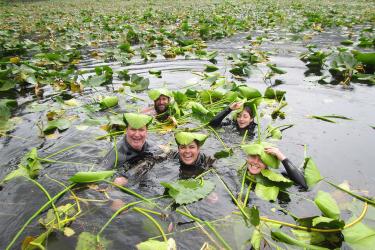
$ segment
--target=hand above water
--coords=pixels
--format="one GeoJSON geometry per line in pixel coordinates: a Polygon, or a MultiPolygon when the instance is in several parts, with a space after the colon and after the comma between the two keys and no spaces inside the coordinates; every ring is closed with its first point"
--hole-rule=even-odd
{"type": "Polygon", "coordinates": [[[236,110],[241,108],[243,104],[243,102],[235,102],[233,103],[229,106],[231,110],[236,110]]]}
{"type": "Polygon", "coordinates": [[[266,147],[265,150],[265,152],[269,154],[277,157],[278,159],[278,160],[282,161],[287,158],[285,156],[278,148],[274,147],[266,147]]]}

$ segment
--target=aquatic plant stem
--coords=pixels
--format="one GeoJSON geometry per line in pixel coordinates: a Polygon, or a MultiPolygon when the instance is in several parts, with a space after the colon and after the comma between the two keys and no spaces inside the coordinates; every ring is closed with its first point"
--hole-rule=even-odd
{"type": "Polygon", "coordinates": [[[251,181],[248,186],[245,198],[243,203],[244,207],[245,207],[248,201],[250,193],[252,186],[253,183],[251,181]]]}
{"type": "Polygon", "coordinates": [[[154,204],[152,201],[145,197],[137,193],[130,189],[123,186],[122,186],[110,181],[104,180],[106,182],[120,189],[125,192],[130,194],[140,199],[149,203],[153,203],[154,204]]]}
{"type": "Polygon", "coordinates": [[[221,143],[225,149],[228,149],[227,145],[225,144],[218,134],[215,129],[214,129],[210,126],[207,127],[214,133],[214,134],[221,143]]]}
{"type": "Polygon", "coordinates": [[[258,138],[258,143],[262,142],[261,141],[261,134],[260,129],[259,116],[257,108],[254,103],[253,105],[252,103],[255,112],[257,124],[257,130],[258,136],[257,140],[258,138]]]}
{"type": "MultiPolygon", "coordinates": [[[[46,189],[38,182],[30,178],[27,178],[28,180],[32,182],[45,194],[49,201],[51,201],[52,198],[51,197],[46,189]]],[[[58,225],[58,228],[60,228],[60,219],[59,214],[56,207],[54,203],[52,201],[51,205],[53,209],[58,225]]]]}
{"type": "Polygon", "coordinates": [[[248,130],[246,130],[242,139],[241,144],[241,145],[245,143],[246,137],[247,139],[248,130]]]}
{"type": "Polygon", "coordinates": [[[105,223],[97,234],[96,237],[97,242],[101,241],[100,240],[100,236],[102,233],[106,228],[112,221],[113,219],[123,211],[134,205],[144,202],[142,201],[139,201],[135,202],[129,203],[125,205],[116,211],[106,223],[105,223]]]}
{"type": "Polygon", "coordinates": [[[178,209],[176,209],[176,212],[189,218],[197,222],[207,225],[210,229],[220,241],[226,249],[231,249],[231,248],[222,237],[210,223],[206,221],[202,221],[202,220],[188,213],[182,211],[178,209]]]}
{"type": "Polygon", "coordinates": [[[167,238],[162,228],[158,222],[151,216],[147,213],[141,209],[137,207],[133,208],[133,210],[139,213],[140,213],[148,218],[157,228],[160,232],[162,236],[164,241],[167,242],[167,238]]]}
{"type": "Polygon", "coordinates": [[[36,212],[28,219],[17,233],[13,238],[9,244],[7,245],[6,250],[10,250],[13,245],[15,242],[23,232],[27,226],[31,223],[31,221],[43,211],[53,202],[77,184],[72,184],[66,188],[53,197],[51,200],[46,203],[36,212]]]}
{"type": "Polygon", "coordinates": [[[340,190],[360,200],[364,202],[368,203],[373,206],[375,206],[375,201],[356,194],[345,189],[325,179],[323,179],[323,181],[340,190]]]}

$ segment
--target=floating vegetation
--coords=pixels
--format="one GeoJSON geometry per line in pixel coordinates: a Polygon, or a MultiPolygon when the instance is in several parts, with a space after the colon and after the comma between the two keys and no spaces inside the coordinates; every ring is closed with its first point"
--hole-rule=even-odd
{"type": "MultiPolygon", "coordinates": [[[[238,1],[109,1],[61,1],[0,2],[0,136],[5,166],[1,170],[1,188],[12,190],[3,192],[4,206],[13,204],[16,216],[1,214],[6,224],[11,225],[0,240],[1,248],[41,249],[57,247],[75,248],[79,250],[120,248],[157,249],[199,248],[204,249],[261,249],[276,248],[334,249],[338,248],[371,249],[375,240],[373,220],[375,202],[372,194],[364,190],[351,190],[349,185],[337,184],[321,174],[313,158],[305,154],[302,165],[307,192],[293,193],[293,181],[277,171],[281,160],[265,152],[266,148],[288,138],[289,129],[311,121],[305,115],[323,111],[310,109],[294,114],[296,99],[290,98],[296,69],[303,68],[306,79],[315,79],[322,91],[336,90],[355,97],[355,87],[370,92],[375,82],[375,64],[374,7],[372,1],[315,1],[303,0],[279,2],[274,0],[262,2],[252,0],[238,1]],[[146,113],[148,103],[155,102],[162,94],[170,101],[166,114],[156,115],[148,129],[156,145],[168,152],[173,142],[172,133],[185,144],[204,139],[218,166],[187,180],[166,179],[173,169],[167,167],[170,162],[158,161],[139,166],[134,185],[121,186],[113,180],[117,170],[104,170],[99,162],[106,150],[105,145],[113,141],[118,158],[117,140],[125,133],[129,120],[139,129],[146,122],[129,113],[146,113]],[[241,108],[232,112],[232,128],[209,127],[210,120],[234,103],[240,103],[241,108]],[[256,175],[250,174],[244,161],[239,162],[240,148],[250,155],[257,155],[268,167],[256,175]],[[250,107],[255,125],[254,133],[236,131],[236,120],[245,107],[250,107]],[[289,66],[279,57],[283,53],[301,64],[289,66]],[[29,196],[20,207],[14,203],[24,193],[29,196]],[[38,190],[23,191],[23,186],[29,183],[38,190]],[[295,199],[298,206],[287,207],[288,202],[295,199]],[[207,135],[198,134],[203,129],[207,135]]],[[[329,115],[312,115],[308,117],[331,123],[353,118],[333,114],[329,115]]],[[[297,140],[287,144],[300,145],[305,138],[299,134],[297,140]]],[[[307,103],[309,99],[304,96],[297,103],[307,103]]],[[[319,165],[326,160],[314,158],[319,165]]]]}

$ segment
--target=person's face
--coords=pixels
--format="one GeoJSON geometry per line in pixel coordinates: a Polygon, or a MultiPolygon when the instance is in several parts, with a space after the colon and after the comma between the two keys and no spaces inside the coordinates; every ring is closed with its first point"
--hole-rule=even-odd
{"type": "Polygon", "coordinates": [[[179,155],[180,159],[184,164],[189,165],[193,165],[196,161],[199,155],[200,149],[196,142],[194,141],[187,145],[179,145],[178,148],[179,155]]]}
{"type": "Polygon", "coordinates": [[[159,98],[154,101],[154,106],[156,113],[160,114],[166,112],[168,108],[169,102],[169,97],[162,95],[160,95],[159,98]]]}
{"type": "Polygon", "coordinates": [[[130,125],[127,129],[126,135],[126,139],[130,146],[134,149],[138,151],[141,151],[143,146],[145,143],[147,136],[147,130],[146,126],[143,127],[139,129],[132,128],[130,125]]]}
{"type": "Polygon", "coordinates": [[[245,109],[244,111],[240,112],[237,117],[237,123],[239,127],[240,128],[244,128],[250,125],[250,124],[253,120],[253,119],[250,115],[245,109]]]}
{"type": "Polygon", "coordinates": [[[247,160],[248,169],[250,173],[254,175],[259,174],[262,170],[266,168],[266,165],[264,164],[259,156],[260,155],[248,155],[247,160]]]}

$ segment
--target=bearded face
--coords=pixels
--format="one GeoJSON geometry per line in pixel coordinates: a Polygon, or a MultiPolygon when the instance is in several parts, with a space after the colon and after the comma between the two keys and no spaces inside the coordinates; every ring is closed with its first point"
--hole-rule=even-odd
{"type": "Polygon", "coordinates": [[[160,95],[160,97],[154,101],[154,107],[157,114],[161,114],[167,111],[168,109],[169,101],[169,97],[162,95],[160,95]]]}

